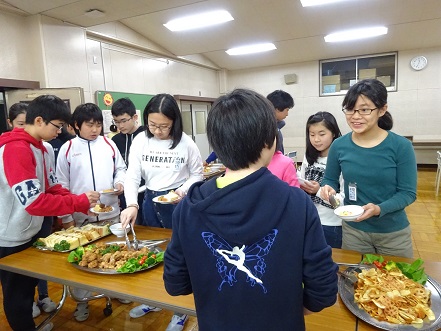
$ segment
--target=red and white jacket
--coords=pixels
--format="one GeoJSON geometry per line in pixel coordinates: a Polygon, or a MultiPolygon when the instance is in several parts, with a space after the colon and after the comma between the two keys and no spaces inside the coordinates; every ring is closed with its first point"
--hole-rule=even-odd
{"type": "Polygon", "coordinates": [[[21,245],[29,241],[40,231],[44,216],[53,216],[76,212],[87,212],[90,205],[86,194],[76,195],[72,194],[58,183],[50,157],[42,141],[38,141],[21,128],[17,128],[0,136],[0,208],[2,215],[0,219],[0,247],[13,247],[21,245]]]}

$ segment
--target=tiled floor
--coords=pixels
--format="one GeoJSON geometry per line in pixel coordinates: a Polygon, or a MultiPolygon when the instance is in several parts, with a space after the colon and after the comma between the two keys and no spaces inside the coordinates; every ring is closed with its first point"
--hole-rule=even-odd
{"type": "MultiPolygon", "coordinates": [[[[163,311],[151,313],[138,319],[131,319],[128,314],[129,310],[137,305],[136,303],[125,305],[113,299],[113,312],[111,316],[105,317],[102,311],[105,306],[105,299],[90,301],[90,316],[87,321],[79,323],[72,317],[75,309],[75,303],[72,299],[67,298],[65,305],[58,315],[54,318],[55,330],[107,331],[138,331],[142,330],[163,331],[167,326],[172,315],[171,311],[163,311]]],[[[424,260],[431,261],[441,261],[441,196],[435,197],[435,169],[419,169],[418,174],[418,196],[416,201],[406,209],[411,223],[415,258],[420,257],[424,260]]],[[[56,299],[61,297],[61,285],[50,283],[49,292],[52,298],[56,299]]],[[[2,307],[0,305],[0,329],[4,331],[10,331],[2,307]]],[[[191,316],[183,331],[198,330],[196,318],[191,316]]],[[[38,322],[44,318],[44,314],[35,320],[38,322]]],[[[0,300],[3,300],[0,290],[0,300]]]]}

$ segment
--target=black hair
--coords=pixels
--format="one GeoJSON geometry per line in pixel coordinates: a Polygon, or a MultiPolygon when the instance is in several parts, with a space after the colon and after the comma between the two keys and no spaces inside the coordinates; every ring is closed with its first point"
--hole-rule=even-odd
{"type": "Polygon", "coordinates": [[[236,89],[230,93],[217,99],[208,114],[207,123],[207,134],[209,142],[213,149],[226,167],[232,170],[246,169],[252,164],[258,161],[264,148],[271,148],[275,142],[275,137],[277,133],[277,129],[276,118],[274,114],[274,109],[270,102],[263,96],[251,90],[245,89],[236,89]]]}
{"type": "Polygon", "coordinates": [[[50,121],[57,120],[62,121],[68,124],[71,118],[71,114],[70,110],[64,101],[58,97],[54,95],[41,95],[36,98],[29,103],[26,113],[26,124],[34,124],[35,119],[40,116],[47,125],[50,121]]]}
{"type": "Polygon", "coordinates": [[[331,113],[327,112],[318,112],[315,114],[310,116],[307,121],[306,126],[306,149],[305,156],[307,160],[308,164],[313,165],[311,164],[315,163],[320,155],[320,151],[319,151],[311,144],[309,134],[309,130],[311,125],[319,123],[323,124],[326,128],[332,132],[333,136],[333,141],[341,136],[341,132],[335,118],[331,113]]]}
{"type": "Polygon", "coordinates": [[[291,95],[288,93],[282,90],[276,90],[269,94],[268,93],[267,99],[270,100],[276,110],[281,111],[282,111],[287,108],[292,108],[294,105],[294,101],[291,95]]]}
{"type": "Polygon", "coordinates": [[[84,122],[91,121],[96,122],[102,124],[103,122],[103,117],[101,109],[95,104],[91,103],[84,103],[86,104],[81,104],[76,107],[72,116],[72,121],[75,132],[79,135],[79,130],[84,122]]]}
{"type": "Polygon", "coordinates": [[[26,114],[28,106],[28,104],[21,102],[20,103],[16,103],[11,106],[9,110],[8,117],[11,123],[15,120],[18,115],[22,114],[26,114]]]}
{"type": "MultiPolygon", "coordinates": [[[[143,117],[144,122],[147,127],[148,123],[148,115],[152,113],[160,113],[168,118],[173,121],[172,126],[170,130],[170,135],[172,138],[173,142],[170,149],[174,149],[179,143],[182,137],[183,130],[183,126],[181,113],[178,105],[176,101],[172,95],[168,94],[158,94],[153,97],[147,104],[144,110],[143,117]]],[[[154,136],[148,128],[145,131],[148,138],[152,138],[154,136]]]]}
{"type": "Polygon", "coordinates": [[[136,108],[133,102],[128,98],[123,98],[119,99],[113,104],[111,108],[111,112],[112,116],[120,116],[127,113],[130,117],[132,117],[137,114],[136,113],[136,108]]]}
{"type": "MultiPolygon", "coordinates": [[[[353,85],[348,91],[342,103],[343,108],[353,109],[356,103],[359,96],[362,95],[366,97],[371,100],[374,104],[379,109],[383,107],[387,104],[387,90],[384,84],[380,81],[376,79],[365,79],[353,85]]],[[[393,126],[393,121],[392,116],[389,111],[386,111],[383,116],[380,117],[378,121],[378,126],[385,130],[391,130],[393,126]]]]}

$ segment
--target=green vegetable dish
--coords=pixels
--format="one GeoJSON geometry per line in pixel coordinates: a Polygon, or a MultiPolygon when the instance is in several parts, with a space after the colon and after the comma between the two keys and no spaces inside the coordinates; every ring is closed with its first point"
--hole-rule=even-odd
{"type": "Polygon", "coordinates": [[[117,243],[110,243],[106,244],[100,243],[95,245],[81,246],[71,252],[68,256],[68,261],[82,269],[90,272],[114,274],[117,273],[132,273],[148,269],[162,262],[164,257],[164,252],[156,247],[151,250],[146,247],[142,247],[141,249],[136,251],[128,250],[125,244],[117,243]]]}
{"type": "Polygon", "coordinates": [[[365,256],[361,263],[376,265],[375,266],[380,269],[384,268],[389,271],[393,269],[398,268],[406,277],[415,281],[416,282],[424,285],[427,282],[428,278],[427,274],[424,272],[424,268],[422,266],[424,262],[423,260],[419,258],[412,263],[411,264],[403,262],[385,261],[384,257],[371,254],[365,254],[365,256]]]}

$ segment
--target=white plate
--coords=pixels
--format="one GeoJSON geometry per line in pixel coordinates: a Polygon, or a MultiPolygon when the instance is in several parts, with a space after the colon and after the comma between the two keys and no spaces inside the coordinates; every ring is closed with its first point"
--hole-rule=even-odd
{"type": "Polygon", "coordinates": [[[112,207],[111,211],[105,212],[98,212],[93,209],[95,208],[90,208],[89,211],[93,212],[93,213],[101,215],[105,215],[113,212],[114,210],[114,209],[112,206],[111,209],[112,207]]]}
{"type": "Polygon", "coordinates": [[[165,204],[173,204],[174,202],[175,201],[171,202],[173,201],[162,201],[158,200],[160,196],[156,197],[151,200],[156,203],[165,204]]]}
{"type": "Polygon", "coordinates": [[[354,220],[363,214],[364,210],[361,206],[355,205],[344,205],[346,206],[341,206],[337,208],[334,210],[334,214],[344,220],[350,220],[348,221],[354,220]],[[349,213],[347,214],[349,215],[341,215],[345,212],[349,213]]]}
{"type": "Polygon", "coordinates": [[[298,177],[298,180],[301,185],[302,185],[306,184],[304,183],[311,184],[311,182],[305,179],[298,177]]]}
{"type": "Polygon", "coordinates": [[[113,194],[119,190],[116,189],[111,189],[107,190],[103,190],[99,191],[99,193],[104,195],[113,194]],[[110,191],[111,190],[113,191],[110,191]]]}

